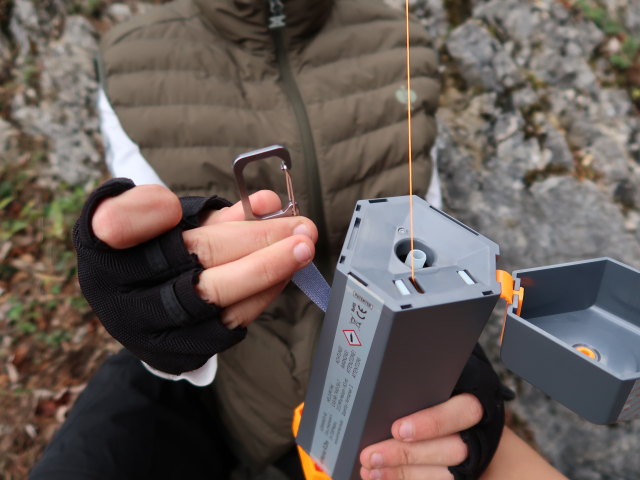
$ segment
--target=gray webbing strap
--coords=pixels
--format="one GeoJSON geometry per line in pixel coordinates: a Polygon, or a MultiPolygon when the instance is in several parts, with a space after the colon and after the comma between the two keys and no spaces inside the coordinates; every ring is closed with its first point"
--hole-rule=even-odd
{"type": "MultiPolygon", "coordinates": [[[[298,207],[293,194],[293,189],[290,175],[288,171],[291,167],[291,161],[289,152],[285,147],[278,145],[268,147],[252,151],[238,156],[233,163],[233,169],[239,191],[246,220],[264,220],[268,219],[295,216],[299,214],[298,207]],[[282,162],[280,167],[284,174],[287,186],[287,193],[289,201],[287,206],[279,211],[264,215],[256,215],[252,208],[243,173],[245,167],[252,162],[273,157],[279,158],[282,162]]],[[[304,293],[325,313],[328,306],[330,287],[315,265],[311,263],[293,275],[292,281],[304,293]]],[[[269,0],[272,16],[269,28],[274,29],[280,28],[285,26],[284,20],[285,18],[282,0],[269,0]]]]}
{"type": "Polygon", "coordinates": [[[292,279],[293,283],[304,293],[324,312],[327,310],[330,292],[330,287],[314,263],[311,263],[295,273],[292,279]]]}

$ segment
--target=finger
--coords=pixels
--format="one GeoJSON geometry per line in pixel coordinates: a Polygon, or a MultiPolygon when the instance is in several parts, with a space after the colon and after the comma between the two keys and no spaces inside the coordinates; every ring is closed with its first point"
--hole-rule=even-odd
{"type": "MultiPolygon", "coordinates": [[[[254,214],[259,215],[265,215],[279,210],[283,207],[280,198],[275,192],[268,190],[261,190],[249,196],[249,200],[251,204],[254,214]]],[[[236,202],[233,206],[212,212],[203,220],[202,225],[210,225],[222,222],[244,220],[245,218],[243,207],[241,202],[236,202]]]]}
{"type": "Polygon", "coordinates": [[[365,448],[360,455],[360,459],[362,466],[368,469],[417,465],[452,466],[462,463],[468,457],[468,447],[458,433],[448,436],[424,441],[408,442],[390,439],[365,448]]]}
{"type": "Polygon", "coordinates": [[[282,291],[288,283],[287,280],[259,293],[237,303],[229,306],[222,311],[221,320],[224,325],[231,330],[239,326],[246,326],[258,317],[282,291]]]}
{"type": "Polygon", "coordinates": [[[427,440],[445,436],[468,429],[478,423],[483,415],[483,408],[480,402],[474,395],[466,393],[454,396],[445,402],[432,407],[422,410],[394,422],[391,429],[393,438],[404,441],[427,440]]]}
{"type": "Polygon", "coordinates": [[[272,287],[290,278],[294,272],[311,262],[314,252],[314,244],[310,238],[304,235],[294,235],[232,262],[204,270],[201,274],[196,288],[201,297],[206,301],[224,308],[272,287]]]}
{"type": "Polygon", "coordinates": [[[121,249],[129,248],[149,240],[169,230],[178,224],[182,216],[182,210],[178,197],[166,188],[159,185],[141,185],[128,190],[117,196],[108,198],[100,203],[93,215],[91,225],[94,235],[112,248],[121,249]]]}
{"type": "Polygon", "coordinates": [[[390,468],[385,468],[369,470],[361,467],[360,474],[363,480],[453,480],[454,478],[452,474],[447,467],[431,466],[410,466],[412,467],[390,468]]]}
{"type": "Polygon", "coordinates": [[[295,216],[255,222],[239,221],[220,223],[183,232],[183,239],[188,251],[197,255],[199,261],[205,268],[209,268],[227,263],[236,260],[275,243],[292,235],[304,235],[315,242],[317,238],[317,230],[314,224],[308,218],[295,216]]]}

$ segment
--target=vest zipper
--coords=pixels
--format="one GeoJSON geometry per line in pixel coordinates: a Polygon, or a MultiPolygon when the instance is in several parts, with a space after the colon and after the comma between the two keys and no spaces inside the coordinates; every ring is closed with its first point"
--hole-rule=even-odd
{"type": "Polygon", "coordinates": [[[309,217],[314,220],[318,228],[318,240],[316,244],[316,263],[321,272],[326,276],[331,274],[330,267],[330,254],[327,229],[325,220],[317,158],[313,136],[307,112],[291,68],[287,51],[285,45],[283,28],[286,24],[283,8],[280,0],[269,0],[271,13],[269,26],[273,35],[277,65],[282,81],[285,93],[292,107],[297,123],[301,139],[307,183],[309,189],[310,207],[309,217]]]}

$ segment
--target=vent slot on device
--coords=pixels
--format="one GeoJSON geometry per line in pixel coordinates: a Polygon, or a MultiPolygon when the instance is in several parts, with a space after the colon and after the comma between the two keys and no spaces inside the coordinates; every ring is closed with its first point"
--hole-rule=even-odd
{"type": "Polygon", "coordinates": [[[361,221],[360,217],[357,217],[354,222],[354,223],[347,245],[347,249],[352,249],[352,248],[355,243],[359,229],[359,228],[361,221]]]}
{"type": "Polygon", "coordinates": [[[411,293],[405,284],[402,279],[398,279],[393,281],[397,289],[401,295],[407,296],[411,293]]]}
{"type": "Polygon", "coordinates": [[[456,272],[458,273],[458,274],[463,280],[467,285],[473,285],[477,283],[471,276],[467,270],[461,270],[456,272]]]}

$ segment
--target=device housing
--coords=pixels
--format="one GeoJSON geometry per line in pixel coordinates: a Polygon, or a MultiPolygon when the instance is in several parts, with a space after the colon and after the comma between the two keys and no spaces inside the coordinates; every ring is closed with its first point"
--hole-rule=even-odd
{"type": "Polygon", "coordinates": [[[357,203],[336,269],[328,307],[317,346],[300,426],[296,441],[333,480],[359,479],[359,453],[365,446],[391,437],[390,426],[396,419],[448,399],[466,362],[500,295],[500,285],[496,280],[496,260],[499,250],[495,243],[417,197],[413,197],[414,249],[424,252],[427,258],[425,266],[415,270],[414,280],[405,261],[410,249],[410,197],[404,196],[361,201],[357,203]]]}
{"type": "Polygon", "coordinates": [[[507,309],[501,349],[501,359],[509,369],[556,400],[593,423],[604,424],[640,417],[640,272],[609,257],[588,260],[512,272],[516,288],[524,287],[524,302],[519,316],[513,306],[507,309]]]}

